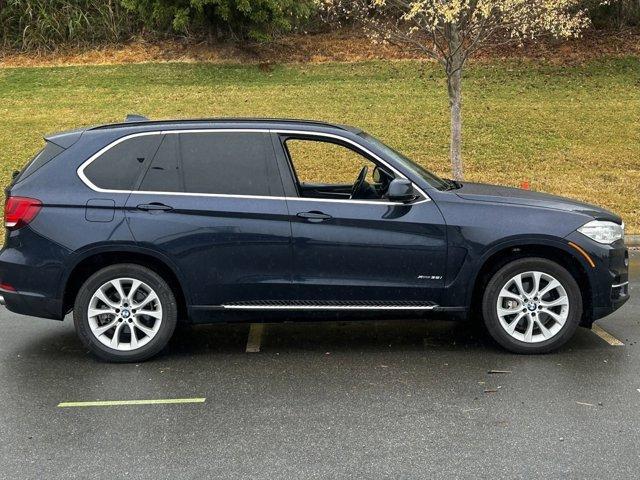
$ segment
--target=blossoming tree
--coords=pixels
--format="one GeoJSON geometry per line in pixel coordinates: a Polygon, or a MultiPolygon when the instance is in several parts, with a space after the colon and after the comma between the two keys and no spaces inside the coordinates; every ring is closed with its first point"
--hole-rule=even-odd
{"type": "Polygon", "coordinates": [[[326,12],[358,21],[377,39],[386,42],[403,45],[441,63],[446,73],[451,119],[450,157],[454,179],[463,179],[462,146],[462,81],[464,64],[471,55],[484,47],[506,44],[517,44],[544,35],[564,38],[576,36],[590,23],[582,7],[582,0],[352,0],[318,0],[326,12]]]}

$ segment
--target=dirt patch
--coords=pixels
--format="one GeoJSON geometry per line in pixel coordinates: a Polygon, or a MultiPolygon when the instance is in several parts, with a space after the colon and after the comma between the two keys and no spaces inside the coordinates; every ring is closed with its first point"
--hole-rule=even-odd
{"type": "MultiPolygon", "coordinates": [[[[421,58],[418,53],[398,46],[376,44],[359,32],[342,31],[323,34],[304,35],[300,34],[291,35],[270,43],[250,45],[242,48],[234,44],[197,43],[177,40],[154,42],[135,40],[123,45],[111,45],[86,49],[64,49],[46,54],[0,51],[0,67],[23,67],[138,63],[147,62],[170,62],[253,63],[259,64],[315,62],[351,62],[367,60],[386,59],[396,60],[421,58]]],[[[579,39],[560,41],[549,39],[519,47],[501,47],[484,51],[476,57],[482,60],[521,58],[537,59],[557,63],[576,63],[603,56],[640,56],[640,30],[626,30],[621,32],[599,31],[589,32],[579,39]]]]}

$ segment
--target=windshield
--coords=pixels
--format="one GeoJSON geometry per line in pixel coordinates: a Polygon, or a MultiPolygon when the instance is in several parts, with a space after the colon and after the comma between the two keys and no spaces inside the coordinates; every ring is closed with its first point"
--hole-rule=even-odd
{"type": "Polygon", "coordinates": [[[361,132],[359,135],[367,141],[382,150],[387,156],[391,157],[405,169],[425,180],[431,186],[439,190],[450,190],[454,188],[457,188],[454,182],[441,178],[417,164],[399,152],[386,145],[379,140],[365,132],[361,132]]]}

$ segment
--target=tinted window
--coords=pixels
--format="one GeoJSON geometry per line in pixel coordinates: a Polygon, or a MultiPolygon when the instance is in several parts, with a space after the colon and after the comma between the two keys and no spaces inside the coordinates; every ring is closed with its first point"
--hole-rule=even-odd
{"type": "Polygon", "coordinates": [[[156,152],[162,139],[162,135],[144,135],[130,138],[112,147],[85,168],[84,173],[91,182],[100,188],[116,190],[131,190],[144,167],[148,166],[156,152]]]}
{"type": "Polygon", "coordinates": [[[24,179],[43,166],[63,151],[64,151],[64,148],[47,141],[45,147],[29,162],[20,175],[15,178],[14,182],[24,179]]]}
{"type": "Polygon", "coordinates": [[[191,193],[233,194],[240,195],[275,195],[273,179],[273,151],[268,134],[264,133],[238,132],[223,132],[219,133],[190,133],[180,134],[180,147],[185,191],[191,193]]]}
{"type": "Polygon", "coordinates": [[[152,162],[149,167],[138,190],[158,192],[183,192],[181,174],[179,166],[178,135],[171,134],[165,136],[152,162]]]}

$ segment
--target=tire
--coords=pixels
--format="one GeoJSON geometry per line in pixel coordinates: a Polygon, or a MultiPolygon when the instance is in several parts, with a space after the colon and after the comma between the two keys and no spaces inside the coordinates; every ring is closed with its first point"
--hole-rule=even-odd
{"type": "Polygon", "coordinates": [[[75,329],[82,343],[94,354],[101,359],[110,362],[138,362],[143,361],[159,353],[166,345],[172,336],[177,322],[177,306],[174,294],[165,280],[152,270],[137,264],[116,264],[100,270],[87,279],[80,289],[76,297],[73,314],[75,329]]]}
{"type": "Polygon", "coordinates": [[[543,258],[532,257],[515,260],[500,268],[490,279],[485,289],[482,300],[482,310],[484,323],[490,335],[496,342],[509,351],[520,354],[541,354],[556,350],[567,342],[574,334],[582,316],[582,298],[578,284],[574,278],[564,267],[553,261],[543,258]],[[535,291],[544,294],[539,297],[535,291]],[[559,282],[557,287],[552,280],[559,282]],[[537,282],[538,290],[534,289],[537,282]]]}

